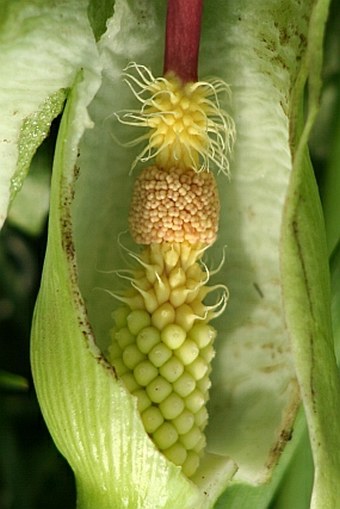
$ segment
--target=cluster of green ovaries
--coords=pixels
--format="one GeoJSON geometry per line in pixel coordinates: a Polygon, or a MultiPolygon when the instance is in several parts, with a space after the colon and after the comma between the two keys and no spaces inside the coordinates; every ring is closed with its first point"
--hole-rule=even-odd
{"type": "Polygon", "coordinates": [[[208,417],[205,405],[208,398],[210,363],[214,354],[212,344],[216,334],[214,329],[208,324],[209,314],[202,302],[202,296],[206,294],[206,288],[202,285],[206,279],[206,275],[198,263],[190,264],[183,263],[181,244],[173,245],[155,245],[143,253],[143,262],[148,265],[144,273],[136,274],[133,284],[143,292],[133,288],[125,297],[127,305],[118,308],[113,314],[115,325],[111,332],[112,343],[109,349],[109,359],[130,392],[137,397],[139,410],[146,430],[163,453],[177,465],[181,465],[186,476],[192,475],[198,467],[199,455],[206,444],[203,432],[208,417]],[[170,255],[166,257],[165,246],[170,255]]]}

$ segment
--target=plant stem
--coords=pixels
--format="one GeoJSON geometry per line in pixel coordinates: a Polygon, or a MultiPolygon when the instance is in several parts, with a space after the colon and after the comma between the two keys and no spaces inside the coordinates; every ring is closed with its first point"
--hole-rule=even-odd
{"type": "Polygon", "coordinates": [[[168,0],[164,63],[164,74],[173,71],[184,83],[198,80],[198,60],[201,26],[202,8],[203,0],[168,0]]]}

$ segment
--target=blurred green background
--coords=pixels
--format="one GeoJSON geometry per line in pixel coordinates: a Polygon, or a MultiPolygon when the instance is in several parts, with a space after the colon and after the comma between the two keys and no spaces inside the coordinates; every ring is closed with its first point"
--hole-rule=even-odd
{"type": "MultiPolygon", "coordinates": [[[[48,189],[58,122],[58,118],[53,124],[50,135],[35,155],[29,179],[13,206],[10,217],[0,234],[0,509],[25,509],[56,508],[75,509],[75,491],[72,472],[56,449],[48,433],[38,406],[31,378],[29,359],[29,346],[30,326],[41,274],[47,237],[47,223],[48,189]],[[8,373],[20,376],[11,378],[8,373]]],[[[338,0],[332,2],[325,42],[324,81],[320,112],[310,140],[311,155],[323,202],[330,253],[334,251],[340,237],[340,37],[340,4],[338,0]]],[[[277,507],[274,500],[270,508],[277,507]]],[[[306,499],[306,508],[310,503],[306,499]]]]}

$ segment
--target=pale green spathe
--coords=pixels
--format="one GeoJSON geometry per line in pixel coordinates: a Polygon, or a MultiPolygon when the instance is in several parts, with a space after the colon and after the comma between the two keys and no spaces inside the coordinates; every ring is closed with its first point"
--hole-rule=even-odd
{"type": "Polygon", "coordinates": [[[10,202],[20,188],[29,168],[30,161],[36,149],[48,134],[50,123],[60,112],[66,96],[68,88],[72,87],[77,71],[81,66],[86,67],[88,61],[94,58],[93,35],[86,17],[87,1],[78,0],[55,2],[40,0],[30,1],[22,0],[14,2],[2,2],[1,8],[2,16],[0,30],[0,68],[1,72],[0,103],[1,118],[0,131],[0,226],[4,222],[10,202]]]}
{"type": "MultiPolygon", "coordinates": [[[[106,31],[97,45],[86,18],[86,2],[16,2],[13,13],[20,13],[30,21],[28,30],[20,34],[22,18],[10,17],[1,27],[6,45],[0,55],[6,71],[0,98],[6,120],[1,127],[1,215],[5,215],[14,183],[19,188],[32,153],[47,132],[50,121],[60,109],[66,93],[61,92],[52,114],[38,116],[44,106],[58,91],[72,88],[60,130],[54,168],[48,252],[32,332],[32,365],[39,401],[54,440],[76,473],[79,509],[123,507],[210,508],[230,481],[255,484],[269,477],[281,442],[286,440],[302,393],[316,469],[312,508],[331,509],[338,508],[337,481],[340,477],[339,440],[339,386],[331,342],[330,309],[325,243],[317,192],[309,166],[305,145],[317,103],[322,36],[328,2],[266,1],[260,4],[249,1],[218,1],[207,4],[203,28],[200,75],[216,74],[232,86],[232,111],[237,127],[237,142],[231,166],[231,182],[222,175],[218,176],[222,209],[219,241],[209,253],[209,267],[217,264],[226,246],[226,261],[214,280],[229,287],[231,299],[225,314],[217,321],[217,355],[214,361],[209,424],[207,455],[192,484],[156,450],[143,428],[134,399],[125,391],[93,342],[105,347],[114,303],[108,295],[93,288],[111,288],[113,279],[99,271],[122,268],[123,261],[117,249],[117,234],[127,229],[127,207],[133,179],[128,172],[139,148],[129,150],[115,141],[133,139],[136,133],[118,123],[113,112],[136,106],[120,72],[130,60],[150,66],[155,75],[162,73],[162,53],[165,6],[162,2],[118,1],[106,31]],[[310,79],[308,122],[305,131],[302,122],[303,86],[307,75],[310,79]],[[42,124],[35,142],[32,118],[42,124]],[[80,291],[78,285],[73,239],[78,262],[80,291]],[[25,169],[16,163],[23,146],[22,159],[25,169]],[[25,76],[25,87],[19,87],[17,78],[25,76]],[[13,115],[14,101],[18,106],[18,115],[13,115]]],[[[251,488],[255,508],[258,500],[255,488],[251,488]]],[[[240,485],[232,484],[234,494],[240,485]]]]}

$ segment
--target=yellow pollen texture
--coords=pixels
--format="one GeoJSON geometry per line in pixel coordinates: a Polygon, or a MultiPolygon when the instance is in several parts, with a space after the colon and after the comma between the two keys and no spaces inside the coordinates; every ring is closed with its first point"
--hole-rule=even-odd
{"type": "Polygon", "coordinates": [[[108,350],[108,358],[128,390],[136,397],[139,411],[146,431],[159,449],[171,461],[182,468],[182,472],[190,478],[197,469],[206,443],[204,433],[208,418],[205,406],[209,397],[211,361],[214,356],[213,343],[217,332],[208,322],[223,311],[226,300],[226,294],[213,306],[208,307],[203,304],[203,299],[213,289],[206,286],[209,274],[199,261],[203,248],[184,243],[174,243],[152,244],[146,247],[137,260],[139,264],[131,278],[131,287],[122,294],[115,296],[124,303],[112,313],[115,325],[110,332],[111,344],[108,350]]]}
{"type": "Polygon", "coordinates": [[[184,169],[175,167],[165,170],[156,166],[152,166],[143,170],[135,183],[130,210],[129,219],[130,231],[136,243],[148,245],[152,243],[171,242],[182,242],[187,241],[192,244],[200,243],[210,245],[216,239],[220,207],[216,182],[212,173],[204,172],[197,173],[192,169],[184,169]]]}

